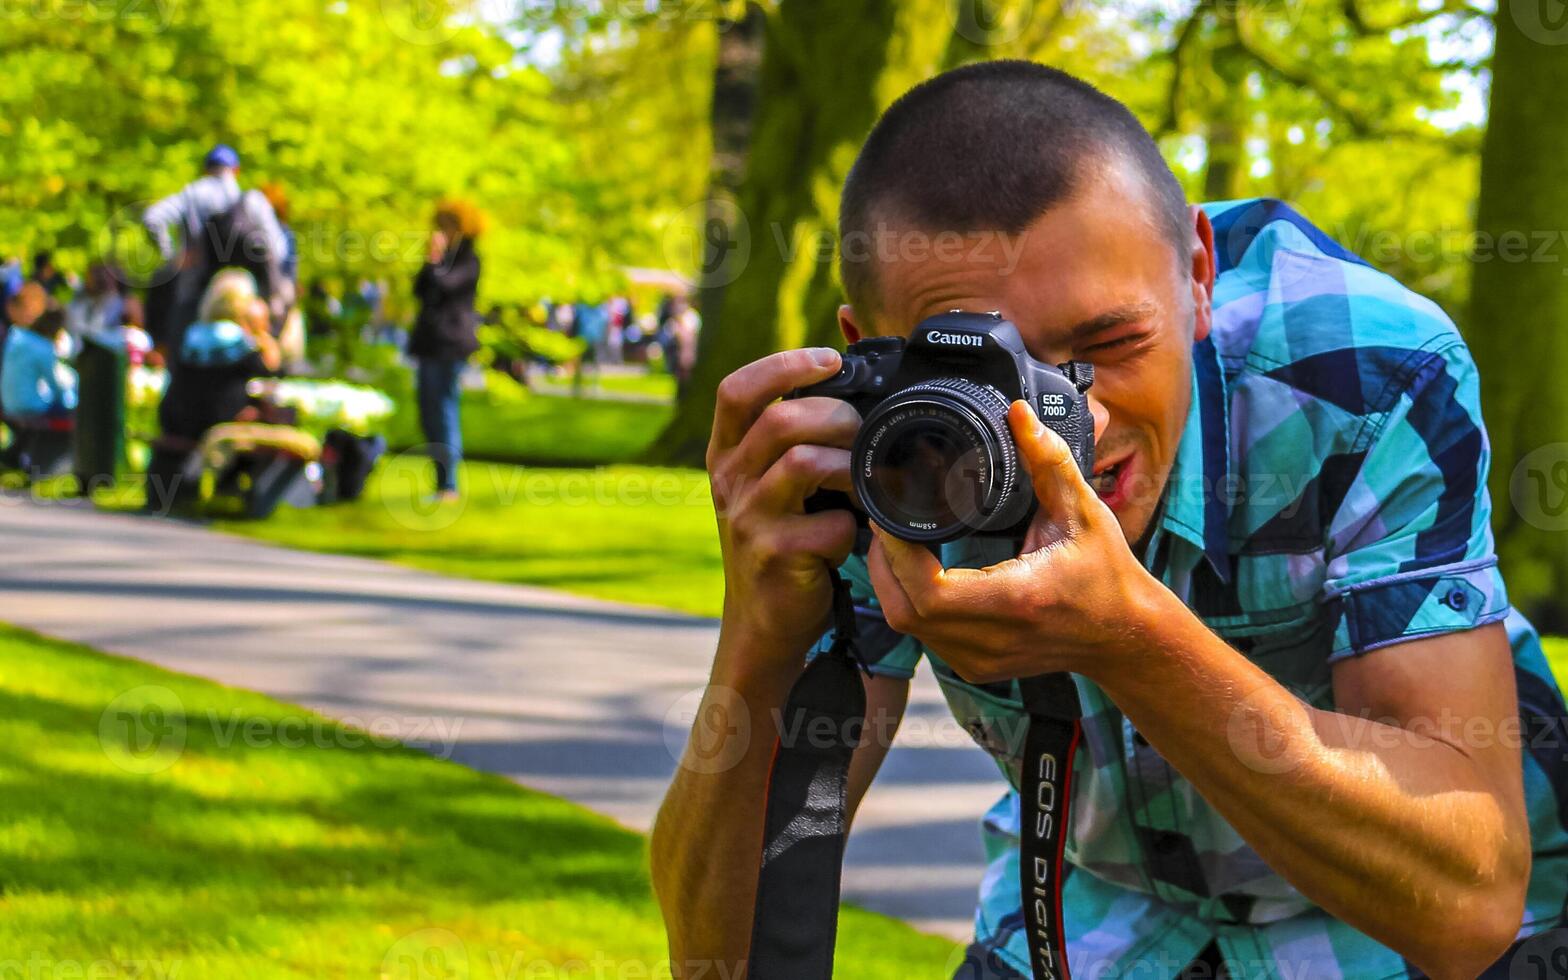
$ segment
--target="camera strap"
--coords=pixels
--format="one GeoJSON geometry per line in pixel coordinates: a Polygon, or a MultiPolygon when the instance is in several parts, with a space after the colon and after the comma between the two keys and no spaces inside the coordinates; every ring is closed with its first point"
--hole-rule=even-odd
{"type": "Polygon", "coordinates": [[[849,821],[847,810],[848,773],[853,752],[863,736],[866,699],[855,643],[855,613],[848,587],[836,570],[832,570],[834,632],[830,650],[812,659],[793,686],[786,702],[767,789],[762,853],[748,964],[748,980],[831,980],[840,893],[840,876],[849,821]]]}
{"type": "MultiPolygon", "coordinates": [[[[748,980],[831,980],[844,849],[849,825],[847,792],[850,761],[864,734],[866,699],[855,642],[855,613],[846,582],[832,570],[834,632],[831,647],[808,664],[791,689],[784,708],[766,794],[763,843],[748,962],[748,980]]],[[[1020,880],[1033,980],[1070,980],[1062,921],[1061,892],[1066,823],[1070,809],[1073,759],[1081,737],[1080,709],[1075,686],[1068,673],[1056,673],[1019,681],[1029,719],[1021,775],[1020,880]]]]}
{"type": "Polygon", "coordinates": [[[1070,812],[1073,761],[1081,736],[1080,707],[1074,682],[1067,673],[1054,673],[1020,680],[1020,689],[1029,720],[1020,775],[1020,885],[1033,980],[1070,980],[1062,915],[1062,892],[1066,827],[1070,812]]]}

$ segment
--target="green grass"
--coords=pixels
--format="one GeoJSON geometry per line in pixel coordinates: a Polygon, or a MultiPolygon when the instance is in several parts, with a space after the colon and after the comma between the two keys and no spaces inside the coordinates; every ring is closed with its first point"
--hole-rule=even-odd
{"type": "MultiPolygon", "coordinates": [[[[665,977],[663,931],[646,879],[645,839],[571,804],[382,740],[268,698],[0,626],[0,784],[4,785],[5,819],[0,824],[0,976],[449,978],[630,977],[665,977]]],[[[871,978],[939,975],[954,947],[880,916],[846,908],[840,933],[840,975],[871,978]]]]}
{"type": "Polygon", "coordinates": [[[1568,637],[1550,636],[1543,638],[1543,644],[1544,652],[1551,668],[1558,680],[1559,686],[1568,691],[1568,637]]]}
{"type": "MultiPolygon", "coordinates": [[[[597,465],[636,458],[662,430],[674,410],[667,405],[545,395],[527,395],[514,400],[486,401],[481,395],[464,395],[461,412],[465,454],[471,458],[555,465],[597,465]]],[[[389,441],[398,448],[422,444],[416,416],[401,411],[390,428],[389,441]]]]}
{"type": "MultiPolygon", "coordinates": [[[[595,377],[591,372],[585,376],[584,387],[588,393],[600,393],[613,396],[632,396],[647,399],[673,399],[677,391],[674,376],[662,371],[634,372],[624,373],[618,371],[602,373],[595,377]]],[[[553,393],[571,393],[572,379],[570,374],[555,377],[539,376],[532,381],[535,390],[553,393]]]]}
{"type": "Polygon", "coordinates": [[[704,615],[718,615],[722,598],[722,571],[706,477],[701,471],[624,466],[597,469],[539,469],[489,463],[465,463],[460,475],[464,499],[447,505],[426,502],[431,490],[430,463],[420,456],[392,456],[381,465],[360,502],[303,510],[282,509],[263,522],[218,522],[220,529],[291,547],[376,558],[469,578],[547,586],[597,597],[663,607],[704,615]]]}

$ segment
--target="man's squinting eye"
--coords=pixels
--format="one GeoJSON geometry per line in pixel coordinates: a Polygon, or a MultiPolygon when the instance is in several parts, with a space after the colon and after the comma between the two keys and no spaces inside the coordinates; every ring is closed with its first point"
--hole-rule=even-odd
{"type": "Polygon", "coordinates": [[[1117,353],[1131,349],[1148,338],[1149,334],[1145,331],[1138,331],[1092,344],[1082,349],[1082,353],[1086,355],[1117,353]]]}

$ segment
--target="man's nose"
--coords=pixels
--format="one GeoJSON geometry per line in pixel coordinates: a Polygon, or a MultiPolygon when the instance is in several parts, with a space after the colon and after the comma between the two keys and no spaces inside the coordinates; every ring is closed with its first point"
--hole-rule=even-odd
{"type": "Polygon", "coordinates": [[[1094,432],[1095,442],[1099,442],[1109,423],[1109,413],[1105,406],[1097,400],[1091,392],[1087,397],[1088,406],[1094,421],[1094,432]]]}

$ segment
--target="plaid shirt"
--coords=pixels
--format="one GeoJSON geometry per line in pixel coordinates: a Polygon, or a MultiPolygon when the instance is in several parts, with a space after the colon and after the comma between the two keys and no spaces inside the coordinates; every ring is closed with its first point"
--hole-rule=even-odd
{"type": "MultiPolygon", "coordinates": [[[[1560,740],[1564,705],[1532,626],[1510,608],[1496,567],[1486,484],[1490,450],[1480,416],[1476,367],[1454,326],[1437,306],[1368,266],[1277,200],[1207,204],[1215,229],[1218,266],[1212,335],[1194,346],[1193,402],[1144,564],[1224,639],[1309,705],[1333,710],[1332,664],[1402,641],[1505,621],[1511,639],[1526,743],[1523,761],[1535,861],[1520,938],[1562,923],[1568,887],[1568,760],[1560,740]]],[[[1066,848],[1065,925],[1074,976],[1171,977],[1213,941],[1237,977],[1386,978],[1420,975],[1400,955],[1322,911],[1270,868],[1215,809],[1148,744],[1095,683],[1075,677],[1085,714],[1066,848]]],[[[925,655],[957,719],[1017,786],[1025,720],[1015,683],[969,685],[914,639],[893,633],[880,618],[861,557],[846,562],[861,621],[861,651],[874,672],[907,678],[925,655]]],[[[1026,977],[1029,971],[1017,875],[1018,797],[1010,791],[982,819],[989,860],[976,917],[977,949],[1026,977]]],[[[991,545],[960,541],[943,549],[945,565],[978,567],[1005,558],[991,545]]]]}

